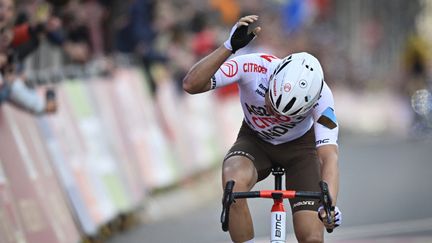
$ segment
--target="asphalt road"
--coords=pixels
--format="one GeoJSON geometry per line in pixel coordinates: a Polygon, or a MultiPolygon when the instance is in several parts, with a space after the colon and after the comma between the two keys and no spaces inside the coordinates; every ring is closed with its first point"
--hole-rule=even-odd
{"type": "MultiPolygon", "coordinates": [[[[340,159],[341,185],[338,204],[343,213],[343,226],[326,235],[327,242],[432,242],[432,173],[432,140],[403,138],[392,136],[358,136],[341,134],[340,142],[340,159]]],[[[160,243],[170,242],[207,243],[230,242],[228,234],[222,231],[219,222],[221,206],[220,201],[221,192],[219,172],[215,172],[201,178],[197,185],[187,185],[174,192],[156,197],[147,204],[143,213],[144,220],[143,224],[111,239],[109,243],[160,243]]],[[[254,218],[256,242],[268,242],[269,223],[269,211],[273,202],[263,199],[251,199],[249,204],[254,218]]],[[[289,234],[287,242],[296,242],[292,235],[291,219],[289,215],[287,229],[289,234]]],[[[271,178],[259,184],[255,189],[272,188],[271,178]]]]}

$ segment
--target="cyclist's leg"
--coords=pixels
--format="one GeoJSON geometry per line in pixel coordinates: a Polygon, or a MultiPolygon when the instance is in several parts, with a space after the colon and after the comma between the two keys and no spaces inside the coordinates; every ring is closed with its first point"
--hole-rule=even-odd
{"type": "MultiPolygon", "coordinates": [[[[294,231],[297,238],[298,242],[324,242],[324,227],[322,223],[318,218],[317,212],[319,205],[319,200],[303,199],[290,199],[291,209],[293,213],[293,221],[294,231]]],[[[295,190],[304,191],[319,191],[320,169],[318,158],[315,153],[306,153],[297,159],[298,163],[291,167],[287,174],[286,186],[295,190]],[[293,173],[289,172],[293,171],[293,173]]]]}
{"type": "MultiPolygon", "coordinates": [[[[293,224],[296,237],[299,243],[319,242],[323,242],[323,230],[324,228],[322,222],[318,219],[317,210],[319,206],[319,200],[303,199],[294,199],[290,201],[293,214],[293,224]]],[[[287,187],[296,190],[315,191],[319,191],[320,189],[318,184],[320,179],[319,166],[319,161],[310,154],[306,155],[304,160],[298,159],[299,163],[292,167],[294,173],[287,172],[287,187]]]]}
{"type": "MultiPolygon", "coordinates": [[[[224,161],[222,177],[223,184],[224,186],[228,180],[235,180],[235,186],[233,191],[250,191],[257,181],[257,172],[251,160],[244,156],[232,156],[224,161]]],[[[252,220],[247,203],[246,199],[236,199],[236,202],[231,205],[229,220],[229,232],[233,242],[244,242],[253,238],[254,234],[252,220]]]]}
{"type": "Polygon", "coordinates": [[[293,224],[296,237],[299,243],[319,243],[324,241],[324,228],[322,222],[318,218],[316,211],[305,210],[301,210],[293,213],[293,224]]]}
{"type": "MultiPolygon", "coordinates": [[[[321,177],[320,172],[320,165],[317,154],[315,144],[315,138],[313,129],[300,138],[287,145],[292,153],[291,152],[292,157],[286,165],[286,188],[301,191],[320,191],[319,182],[321,177]]],[[[293,224],[296,237],[299,243],[319,242],[323,242],[323,230],[324,228],[322,222],[318,219],[317,212],[319,205],[319,200],[303,199],[291,199],[290,202],[293,215],[293,224]]]]}
{"type": "MultiPolygon", "coordinates": [[[[238,137],[235,143],[230,150],[224,160],[222,176],[223,187],[229,179],[235,181],[234,191],[250,191],[257,181],[261,180],[268,176],[271,170],[271,164],[269,160],[266,156],[258,142],[257,137],[252,134],[245,124],[243,124],[238,137]]],[[[253,239],[254,235],[252,220],[246,199],[236,199],[236,203],[231,204],[229,219],[229,230],[231,238],[234,242],[244,242],[253,239]]]]}

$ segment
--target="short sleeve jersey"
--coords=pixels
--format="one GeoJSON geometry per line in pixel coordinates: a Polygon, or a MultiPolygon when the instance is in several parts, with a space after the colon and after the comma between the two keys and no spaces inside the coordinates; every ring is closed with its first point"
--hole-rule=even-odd
{"type": "Polygon", "coordinates": [[[334,110],[334,101],[332,93],[330,89],[325,82],[320,97],[317,102],[309,112],[302,116],[296,117],[290,117],[281,115],[273,116],[268,113],[265,104],[265,94],[268,89],[269,81],[270,77],[280,60],[275,56],[262,53],[255,53],[235,57],[225,62],[214,75],[211,80],[211,90],[234,83],[238,83],[241,104],[244,114],[244,119],[248,126],[255,131],[266,142],[276,145],[295,140],[303,135],[314,126],[317,147],[326,144],[333,144],[337,145],[338,131],[338,125],[334,110]]]}

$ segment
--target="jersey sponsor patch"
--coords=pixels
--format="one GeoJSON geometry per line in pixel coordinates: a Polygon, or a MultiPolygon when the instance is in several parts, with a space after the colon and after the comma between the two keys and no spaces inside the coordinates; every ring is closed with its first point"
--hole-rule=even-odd
{"type": "Polygon", "coordinates": [[[320,145],[329,143],[330,141],[330,139],[329,138],[325,138],[325,139],[318,140],[316,141],[316,145],[320,145]]]}
{"type": "Polygon", "coordinates": [[[295,208],[301,206],[313,206],[315,205],[315,201],[300,201],[298,202],[294,204],[293,203],[293,208],[295,208]]]}
{"type": "Polygon", "coordinates": [[[243,70],[245,73],[250,72],[251,72],[266,74],[268,69],[263,66],[255,63],[244,63],[243,66],[243,70]]]}
{"type": "Polygon", "coordinates": [[[337,127],[337,122],[336,117],[334,113],[334,111],[331,107],[327,107],[322,113],[318,120],[316,121],[320,124],[330,129],[333,129],[337,127]]]}

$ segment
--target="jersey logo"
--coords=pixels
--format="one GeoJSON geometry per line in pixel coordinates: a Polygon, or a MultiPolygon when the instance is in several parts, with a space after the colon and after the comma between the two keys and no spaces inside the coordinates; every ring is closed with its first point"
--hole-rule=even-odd
{"type": "Polygon", "coordinates": [[[316,121],[320,124],[330,129],[333,129],[337,127],[337,122],[336,117],[334,113],[334,111],[331,107],[327,107],[322,113],[318,120],[316,121]]]}
{"type": "Polygon", "coordinates": [[[326,144],[329,143],[330,139],[326,138],[326,139],[317,140],[316,143],[316,145],[326,144]]]}
{"type": "Polygon", "coordinates": [[[268,62],[272,62],[273,59],[278,59],[278,58],[272,55],[260,55],[260,57],[268,61],[268,62]]]}
{"type": "Polygon", "coordinates": [[[284,91],[286,92],[290,92],[291,90],[291,84],[290,83],[286,83],[284,86],[284,91]]]}
{"type": "Polygon", "coordinates": [[[220,68],[223,74],[226,76],[230,78],[235,76],[237,74],[238,70],[238,66],[237,62],[233,60],[228,60],[230,61],[225,62],[220,68]]]}
{"type": "Polygon", "coordinates": [[[243,71],[246,72],[252,72],[266,74],[268,69],[263,66],[255,63],[244,63],[243,66],[243,71]]]}

